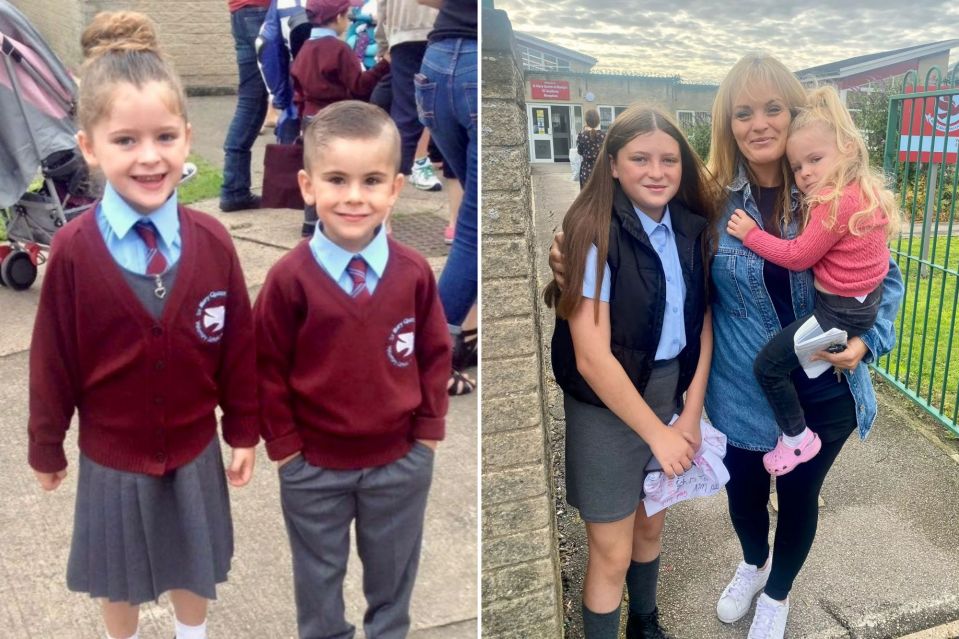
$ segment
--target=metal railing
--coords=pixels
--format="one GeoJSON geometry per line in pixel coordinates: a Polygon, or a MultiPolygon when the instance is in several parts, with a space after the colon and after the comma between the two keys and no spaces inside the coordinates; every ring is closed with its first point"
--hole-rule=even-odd
{"type": "Polygon", "coordinates": [[[903,215],[902,232],[890,244],[890,251],[902,270],[905,292],[896,325],[897,343],[893,351],[874,364],[875,370],[951,431],[959,435],[959,341],[956,337],[959,302],[959,227],[956,218],[957,185],[959,177],[959,64],[946,77],[935,67],[931,68],[920,85],[915,70],[904,76],[901,93],[890,96],[884,163],[884,171],[894,183],[903,215]]]}

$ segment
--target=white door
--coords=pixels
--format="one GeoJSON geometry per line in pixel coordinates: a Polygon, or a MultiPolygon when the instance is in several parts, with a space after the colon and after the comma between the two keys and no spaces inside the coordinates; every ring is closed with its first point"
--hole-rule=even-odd
{"type": "Polygon", "coordinates": [[[553,162],[553,147],[551,114],[549,105],[535,104],[528,104],[528,115],[530,139],[530,162],[553,162]]]}

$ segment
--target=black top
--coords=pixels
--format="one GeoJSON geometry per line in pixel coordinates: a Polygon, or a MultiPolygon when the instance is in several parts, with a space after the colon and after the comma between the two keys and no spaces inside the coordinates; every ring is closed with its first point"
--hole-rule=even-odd
{"type": "Polygon", "coordinates": [[[427,39],[431,43],[446,39],[463,38],[477,40],[477,5],[476,0],[444,0],[431,32],[427,39]]]}
{"type": "MultiPolygon", "coordinates": [[[[650,377],[663,326],[666,301],[666,280],[660,260],[641,224],[632,204],[621,188],[616,186],[610,227],[607,263],[610,269],[610,349],[639,393],[643,395],[650,377]]],[[[669,205],[675,240],[686,289],[683,316],[687,344],[677,357],[680,369],[676,392],[677,406],[693,378],[700,356],[700,339],[706,306],[706,282],[703,261],[703,237],[707,224],[706,217],[690,212],[680,201],[672,200],[669,205]]],[[[578,371],[568,322],[557,317],[552,341],[551,362],[556,381],[564,391],[579,401],[602,407],[606,406],[578,371]]],[[[563,294],[582,295],[577,291],[567,291],[563,294]]]]}
{"type": "MultiPolygon", "coordinates": [[[[802,404],[812,401],[819,402],[838,398],[851,393],[845,375],[837,382],[836,376],[829,371],[814,379],[809,379],[800,367],[792,373],[791,377],[802,404]]],[[[792,303],[789,275],[789,270],[766,259],[763,271],[764,282],[772,301],[781,325],[784,327],[797,320],[792,303]]],[[[774,235],[782,235],[775,217],[776,204],[782,194],[782,187],[761,187],[750,185],[763,220],[763,228],[774,235]]]]}

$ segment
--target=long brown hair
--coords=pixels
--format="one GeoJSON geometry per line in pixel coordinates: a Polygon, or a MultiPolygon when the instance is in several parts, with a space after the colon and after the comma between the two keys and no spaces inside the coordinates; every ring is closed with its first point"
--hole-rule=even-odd
{"type": "MultiPolygon", "coordinates": [[[[711,196],[713,189],[707,185],[709,178],[701,161],[674,121],[662,111],[650,106],[634,105],[616,117],[608,131],[590,179],[571,205],[563,220],[563,255],[566,295],[562,293],[554,280],[544,289],[544,300],[548,306],[555,306],[558,317],[565,319],[571,317],[583,299],[582,290],[586,257],[592,243],[597,246],[596,283],[593,299],[599,299],[603,271],[608,251],[609,232],[615,194],[620,181],[612,176],[611,162],[623,147],[637,136],[660,130],[677,141],[680,151],[681,179],[675,199],[681,202],[694,214],[701,215],[707,219],[709,232],[713,231],[715,216],[714,200],[711,196]]],[[[598,305],[594,317],[598,323],[598,305]]]]}

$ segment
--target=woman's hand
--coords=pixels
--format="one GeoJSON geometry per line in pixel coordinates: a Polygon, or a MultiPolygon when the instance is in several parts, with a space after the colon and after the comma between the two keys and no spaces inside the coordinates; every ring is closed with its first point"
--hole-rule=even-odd
{"type": "Polygon", "coordinates": [[[63,469],[52,473],[45,473],[34,470],[35,476],[42,489],[49,492],[55,490],[61,485],[62,481],[67,475],[67,470],[63,469]]]}
{"type": "Polygon", "coordinates": [[[813,360],[821,360],[830,362],[833,366],[841,370],[846,370],[850,371],[856,368],[868,351],[868,349],[864,341],[858,337],[853,337],[848,340],[845,350],[837,353],[831,353],[827,351],[821,351],[815,354],[810,358],[813,360]]]}
{"type": "Polygon", "coordinates": [[[691,467],[694,451],[690,444],[679,430],[669,427],[663,427],[657,437],[649,442],[650,448],[662,467],[664,472],[668,478],[672,478],[683,473],[691,467]]]}
{"type": "Polygon", "coordinates": [[[252,477],[255,460],[255,447],[249,447],[247,448],[233,448],[230,466],[226,472],[227,478],[230,484],[235,487],[241,487],[246,485],[252,477]]]}
{"type": "Polygon", "coordinates": [[[551,243],[549,254],[549,265],[553,273],[554,280],[561,291],[564,288],[565,284],[562,248],[564,237],[563,231],[557,231],[554,235],[552,245],[551,243]]]}
{"type": "Polygon", "coordinates": [[[750,231],[758,226],[752,218],[741,209],[737,209],[730,218],[727,224],[727,232],[741,241],[745,241],[746,237],[750,231]]]}

